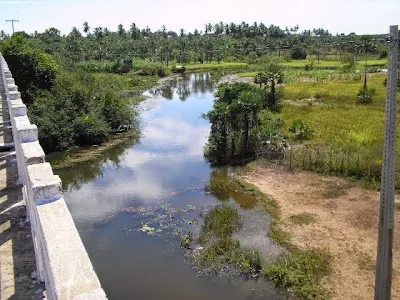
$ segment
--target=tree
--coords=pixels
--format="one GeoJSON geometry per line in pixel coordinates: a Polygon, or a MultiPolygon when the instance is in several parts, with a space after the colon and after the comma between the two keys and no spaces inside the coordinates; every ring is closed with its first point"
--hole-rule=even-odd
{"type": "Polygon", "coordinates": [[[303,47],[299,46],[295,46],[291,51],[291,58],[297,60],[306,59],[307,55],[307,53],[305,49],[303,47]]]}
{"type": "Polygon", "coordinates": [[[368,53],[369,53],[373,52],[376,48],[376,44],[372,41],[372,37],[370,36],[365,35],[361,37],[361,40],[357,47],[360,52],[364,52],[365,56],[364,76],[364,84],[363,86],[364,90],[367,90],[367,69],[368,53]]]}
{"type": "Polygon", "coordinates": [[[137,28],[135,23],[132,23],[130,29],[130,34],[132,39],[137,40],[140,36],[140,30],[137,28]]]}
{"type": "Polygon", "coordinates": [[[3,31],[5,30],[1,30],[0,33],[0,41],[7,39],[9,36],[3,31]]]}
{"type": "Polygon", "coordinates": [[[39,90],[49,90],[53,87],[56,77],[58,66],[56,62],[47,54],[40,50],[31,48],[23,35],[16,33],[9,39],[3,42],[0,49],[12,72],[21,93],[22,98],[27,105],[33,103],[35,95],[39,90]]]}
{"type": "Polygon", "coordinates": [[[99,39],[103,37],[104,35],[104,31],[103,27],[96,27],[94,30],[94,36],[99,39]]]}
{"type": "Polygon", "coordinates": [[[122,24],[119,24],[118,27],[117,32],[119,36],[124,36],[125,34],[125,29],[124,29],[122,24]]]}
{"type": "Polygon", "coordinates": [[[268,83],[269,79],[266,73],[267,72],[260,72],[255,76],[254,81],[254,83],[261,85],[260,86],[261,89],[263,83],[265,85],[268,83]]]}
{"type": "Polygon", "coordinates": [[[90,27],[88,23],[88,22],[85,21],[83,24],[83,30],[85,34],[90,35],[90,27]]]}
{"type": "Polygon", "coordinates": [[[278,101],[278,96],[277,92],[276,85],[283,82],[283,74],[279,65],[272,63],[267,67],[267,69],[264,73],[264,75],[267,81],[270,85],[270,90],[269,94],[265,94],[263,98],[263,106],[264,108],[268,108],[272,111],[279,111],[280,107],[278,101]]]}

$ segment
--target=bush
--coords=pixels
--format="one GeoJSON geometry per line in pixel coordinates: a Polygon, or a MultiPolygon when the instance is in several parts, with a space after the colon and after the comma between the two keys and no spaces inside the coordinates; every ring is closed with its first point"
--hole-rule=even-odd
{"type": "Polygon", "coordinates": [[[37,124],[39,131],[39,139],[42,146],[46,152],[65,150],[77,146],[99,144],[105,141],[113,130],[117,130],[122,125],[128,125],[133,123],[134,117],[132,109],[129,103],[123,99],[116,96],[111,88],[107,88],[102,81],[97,80],[93,75],[85,73],[61,73],[57,79],[54,87],[51,91],[45,91],[38,95],[36,100],[29,109],[29,115],[33,123],[37,124]]]}
{"type": "Polygon", "coordinates": [[[367,103],[371,103],[373,99],[373,95],[374,96],[376,91],[375,88],[365,88],[367,89],[361,88],[358,94],[357,95],[357,101],[360,103],[366,104],[367,103]]]}
{"type": "Polygon", "coordinates": [[[355,67],[355,63],[354,56],[352,54],[348,53],[344,55],[343,60],[344,64],[343,69],[344,72],[348,72],[352,71],[355,67]]]}
{"type": "Polygon", "coordinates": [[[50,90],[53,86],[55,81],[58,68],[59,68],[56,62],[48,55],[42,51],[30,47],[27,42],[23,34],[14,34],[10,39],[6,40],[2,43],[0,51],[7,62],[9,67],[18,86],[25,104],[31,104],[34,100],[35,94],[41,90],[50,90]]]}
{"type": "Polygon", "coordinates": [[[380,50],[379,54],[379,58],[382,59],[387,58],[388,54],[386,49],[381,49],[383,50],[380,50]]]}
{"type": "Polygon", "coordinates": [[[313,251],[303,252],[297,251],[289,257],[282,258],[277,262],[268,266],[264,271],[267,277],[280,287],[282,287],[292,291],[295,295],[301,299],[326,299],[326,291],[322,288],[320,283],[322,278],[328,275],[331,271],[330,257],[324,253],[313,251]]]}
{"type": "Polygon", "coordinates": [[[379,72],[379,68],[377,67],[370,67],[368,68],[367,69],[367,73],[378,73],[379,72]]]}
{"type": "Polygon", "coordinates": [[[298,47],[294,47],[291,52],[291,58],[297,60],[306,59],[307,55],[307,54],[306,50],[302,47],[296,46],[298,47]]]}
{"type": "Polygon", "coordinates": [[[169,74],[169,72],[168,68],[161,63],[160,62],[152,61],[144,59],[140,59],[138,60],[134,60],[133,63],[133,70],[139,75],[145,75],[152,76],[157,75],[161,77],[163,77],[169,74]]]}
{"type": "Polygon", "coordinates": [[[314,60],[311,60],[310,63],[309,63],[305,65],[305,71],[310,71],[314,69],[314,60]]]}
{"type": "Polygon", "coordinates": [[[132,60],[128,59],[124,59],[118,61],[113,64],[112,69],[113,73],[119,74],[128,73],[132,70],[133,67],[132,60]]]}
{"type": "Polygon", "coordinates": [[[294,135],[295,140],[307,140],[311,138],[314,132],[309,126],[306,121],[298,119],[298,120],[293,121],[292,125],[288,128],[288,131],[292,132],[294,135]]]}
{"type": "Polygon", "coordinates": [[[109,61],[99,61],[91,60],[93,61],[88,61],[80,62],[76,64],[76,68],[83,71],[93,73],[98,73],[102,72],[109,73],[114,73],[113,68],[115,64],[113,62],[109,61]]]}

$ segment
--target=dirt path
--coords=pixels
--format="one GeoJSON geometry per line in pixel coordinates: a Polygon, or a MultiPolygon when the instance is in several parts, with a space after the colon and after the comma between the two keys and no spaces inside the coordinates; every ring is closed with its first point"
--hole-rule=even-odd
{"type": "MultiPolygon", "coordinates": [[[[342,300],[347,299],[373,299],[378,226],[379,192],[362,188],[353,183],[340,178],[323,176],[318,174],[307,172],[289,172],[275,165],[269,164],[261,164],[252,168],[242,177],[258,187],[261,191],[275,199],[281,208],[283,228],[292,234],[292,242],[302,248],[314,248],[327,250],[332,256],[333,274],[323,283],[332,293],[332,299],[342,300]],[[295,225],[291,220],[293,216],[303,213],[309,213],[314,215],[314,221],[308,225],[295,225]]],[[[400,299],[400,211],[396,210],[395,216],[394,267],[393,276],[392,299],[400,299]]],[[[396,202],[400,201],[397,197],[396,202]]]]}

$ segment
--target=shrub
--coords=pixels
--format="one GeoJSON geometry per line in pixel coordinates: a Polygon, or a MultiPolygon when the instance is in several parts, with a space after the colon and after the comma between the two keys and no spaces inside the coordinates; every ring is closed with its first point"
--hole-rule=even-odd
{"type": "Polygon", "coordinates": [[[306,50],[302,47],[297,46],[296,48],[295,46],[291,52],[291,58],[297,60],[306,59],[307,55],[307,54],[306,50]]]}
{"type": "Polygon", "coordinates": [[[371,103],[375,94],[376,91],[375,88],[368,88],[364,89],[364,87],[360,89],[357,95],[357,101],[360,103],[366,104],[367,103],[371,103]]]}
{"type": "Polygon", "coordinates": [[[311,60],[310,63],[309,63],[305,65],[305,71],[310,71],[314,69],[314,60],[311,60]]]}
{"type": "Polygon", "coordinates": [[[31,104],[34,100],[35,94],[41,90],[50,90],[53,86],[55,81],[58,68],[59,68],[56,62],[48,55],[42,51],[30,47],[27,42],[23,34],[14,34],[12,38],[8,39],[3,42],[0,50],[8,64],[16,83],[18,86],[25,104],[31,104]]]}
{"type": "Polygon", "coordinates": [[[344,72],[348,72],[352,71],[355,67],[355,63],[354,56],[352,54],[348,53],[343,56],[343,61],[345,65],[343,66],[343,70],[344,72]]]}
{"type": "Polygon", "coordinates": [[[379,58],[382,59],[387,58],[388,54],[386,49],[381,49],[379,53],[379,58]]]}
{"type": "Polygon", "coordinates": [[[367,73],[378,73],[379,72],[379,68],[377,67],[370,67],[368,68],[367,69],[367,73]]]}
{"type": "Polygon", "coordinates": [[[306,121],[299,119],[298,119],[294,121],[288,129],[288,131],[292,132],[294,135],[295,140],[307,140],[311,138],[314,132],[309,126],[306,121]]]}
{"type": "Polygon", "coordinates": [[[39,94],[34,102],[29,109],[29,115],[33,123],[37,124],[39,131],[39,140],[45,151],[48,152],[68,149],[77,146],[99,144],[105,141],[109,136],[112,131],[118,129],[120,125],[125,125],[132,124],[134,116],[132,109],[129,103],[123,99],[115,95],[113,90],[106,86],[92,75],[87,73],[61,73],[57,79],[54,88],[50,91],[45,91],[39,94]]]}
{"type": "Polygon", "coordinates": [[[128,59],[123,59],[114,63],[112,67],[112,72],[118,74],[128,73],[132,70],[133,66],[132,64],[132,60],[128,59]]]}
{"type": "Polygon", "coordinates": [[[162,63],[154,61],[152,61],[144,59],[133,60],[133,69],[137,74],[141,75],[145,75],[152,76],[157,75],[161,77],[168,75],[169,70],[162,63]]]}
{"type": "Polygon", "coordinates": [[[283,257],[277,262],[268,266],[264,271],[267,277],[280,287],[282,287],[292,291],[295,295],[301,299],[326,299],[326,291],[320,286],[321,279],[330,273],[331,271],[330,257],[326,254],[315,251],[296,251],[289,257],[283,257]]]}
{"type": "Polygon", "coordinates": [[[80,62],[76,64],[76,68],[83,71],[93,73],[105,72],[106,73],[112,73],[114,72],[113,68],[115,68],[115,63],[114,63],[110,61],[99,61],[91,60],[93,61],[88,61],[80,62]]]}

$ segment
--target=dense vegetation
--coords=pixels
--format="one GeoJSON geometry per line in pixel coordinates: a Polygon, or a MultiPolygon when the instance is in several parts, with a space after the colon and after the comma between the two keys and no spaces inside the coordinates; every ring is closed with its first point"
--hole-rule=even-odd
{"type": "MultiPolygon", "coordinates": [[[[222,68],[244,72],[255,71],[256,83],[265,88],[242,87],[232,105],[223,100],[219,101],[217,110],[228,104],[231,121],[247,127],[241,132],[224,121],[229,140],[218,140],[217,153],[225,144],[231,158],[247,159],[263,149],[259,145],[266,141],[264,135],[270,136],[276,129],[270,126],[271,115],[261,111],[278,111],[280,106],[274,104],[280,95],[275,92],[275,85],[279,83],[282,74],[267,67],[273,61],[277,61],[285,68],[301,68],[308,70],[327,68],[352,70],[361,63],[374,64],[371,58],[385,58],[387,54],[384,35],[358,36],[353,33],[346,35],[333,35],[325,29],[299,30],[298,26],[286,28],[260,23],[228,23],[206,24],[203,30],[186,31],[182,29],[177,33],[169,30],[164,26],[156,32],[147,27],[141,29],[133,22],[128,30],[119,24],[115,32],[103,27],[91,28],[86,21],[81,32],[75,27],[65,36],[55,28],[50,28],[41,33],[37,32],[30,34],[23,32],[17,33],[11,38],[0,31],[1,50],[9,63],[26,103],[31,106],[29,113],[39,127],[43,144],[47,151],[66,149],[75,146],[100,143],[106,140],[110,134],[122,125],[129,125],[132,119],[127,102],[121,99],[128,95],[116,93],[108,82],[100,77],[99,73],[125,74],[133,84],[139,76],[164,76],[177,71],[176,64],[184,64],[187,70],[205,70],[222,68]],[[242,118],[232,110],[246,108],[246,116],[242,118]],[[56,110],[65,112],[65,117],[56,118],[52,115],[56,110]],[[91,77],[87,73],[95,73],[91,77]],[[326,59],[331,61],[328,65],[326,59]]],[[[374,90],[367,87],[365,75],[364,85],[359,89],[358,96],[359,102],[368,103],[375,97],[374,90]]],[[[218,117],[209,114],[208,118],[218,117]]],[[[121,82],[127,80],[121,76],[121,82]]]]}
{"type": "Polygon", "coordinates": [[[112,132],[119,131],[134,124],[136,115],[129,98],[136,97],[136,88],[130,88],[131,95],[123,95],[125,88],[129,89],[130,84],[136,84],[139,89],[144,87],[142,81],[130,76],[115,78],[111,75],[105,77],[100,74],[92,74],[78,67],[71,69],[58,64],[54,58],[40,50],[32,48],[23,34],[15,34],[12,38],[5,40],[1,45],[0,50],[8,63],[21,93],[22,98],[28,106],[28,112],[31,119],[39,128],[39,139],[46,152],[69,149],[78,146],[101,144],[109,138],[112,132]]]}
{"type": "MultiPolygon", "coordinates": [[[[299,27],[287,28],[259,23],[250,24],[243,22],[239,24],[229,23],[206,24],[204,30],[195,30],[189,33],[182,29],[177,33],[169,30],[164,26],[156,32],[147,27],[141,29],[133,22],[128,30],[119,24],[115,31],[101,27],[92,28],[86,21],[82,28],[84,35],[75,26],[68,35],[61,35],[60,31],[55,28],[50,28],[41,33],[37,32],[31,34],[23,33],[33,47],[55,56],[65,66],[72,66],[77,62],[85,62],[89,65],[80,67],[99,70],[99,65],[96,65],[95,61],[109,62],[100,67],[110,71],[121,72],[129,71],[131,58],[143,59],[160,63],[167,67],[173,62],[177,62],[181,64],[194,63],[206,63],[226,61],[239,61],[252,64],[263,62],[265,58],[272,55],[287,59],[304,59],[308,56],[313,56],[319,63],[320,59],[343,60],[346,53],[352,53],[356,62],[371,54],[378,58],[383,58],[387,56],[385,35],[363,36],[358,36],[353,33],[347,34],[333,35],[327,30],[321,28],[317,29],[300,31],[299,27]]],[[[0,36],[5,40],[8,36],[3,32],[0,36]]]]}
{"type": "Polygon", "coordinates": [[[266,71],[257,75],[256,82],[265,85],[263,89],[246,83],[223,84],[218,87],[215,97],[213,109],[204,116],[211,122],[211,131],[205,153],[207,160],[216,165],[238,163],[242,163],[251,160],[260,155],[267,154],[270,156],[278,156],[282,154],[284,142],[279,130],[280,122],[272,113],[280,110],[279,97],[275,86],[282,77],[280,74],[279,68],[275,65],[271,64],[266,71]]]}

